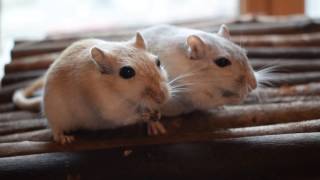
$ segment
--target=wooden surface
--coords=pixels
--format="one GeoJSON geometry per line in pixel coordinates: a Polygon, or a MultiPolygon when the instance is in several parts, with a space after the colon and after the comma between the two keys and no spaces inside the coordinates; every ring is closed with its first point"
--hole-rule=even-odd
{"type": "Polygon", "coordinates": [[[303,0],[241,0],[240,2],[241,12],[242,14],[246,14],[250,13],[254,14],[275,15],[284,15],[299,14],[303,14],[305,10],[305,1],[303,0]]]}
{"type": "MultiPolygon", "coordinates": [[[[12,51],[13,61],[5,66],[5,75],[1,82],[0,97],[0,179],[107,179],[111,177],[129,177],[161,179],[169,177],[191,178],[250,179],[319,179],[318,167],[320,144],[320,48],[318,36],[320,32],[319,20],[302,17],[284,17],[278,18],[263,16],[248,16],[228,21],[235,42],[247,49],[250,62],[256,70],[263,67],[276,65],[273,86],[260,88],[252,94],[241,104],[204,112],[197,112],[174,118],[164,118],[162,121],[168,132],[167,136],[147,137],[145,123],[117,129],[93,132],[84,131],[70,132],[76,136],[76,142],[70,145],[62,146],[52,141],[52,135],[45,118],[38,112],[31,112],[20,110],[14,106],[11,100],[14,91],[25,86],[45,72],[45,71],[64,48],[73,41],[86,36],[85,34],[66,35],[62,37],[52,37],[41,41],[19,40],[12,51]]],[[[115,40],[128,39],[140,26],[112,32],[108,31],[103,34],[94,34],[98,37],[115,40]]],[[[203,20],[177,23],[181,26],[186,26],[214,32],[218,26],[209,19],[203,20]]]]}

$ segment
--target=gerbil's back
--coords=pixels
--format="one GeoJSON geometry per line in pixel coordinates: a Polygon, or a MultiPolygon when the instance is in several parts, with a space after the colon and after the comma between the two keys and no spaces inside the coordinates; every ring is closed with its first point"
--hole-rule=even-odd
{"type": "Polygon", "coordinates": [[[143,36],[147,42],[148,46],[148,49],[152,52],[157,54],[160,52],[158,51],[168,50],[172,49],[175,46],[177,46],[184,42],[188,36],[188,35],[197,33],[198,31],[196,30],[180,27],[169,25],[158,25],[146,29],[141,31],[141,32],[143,36]],[[166,48],[168,47],[173,47],[171,48],[166,48]]]}

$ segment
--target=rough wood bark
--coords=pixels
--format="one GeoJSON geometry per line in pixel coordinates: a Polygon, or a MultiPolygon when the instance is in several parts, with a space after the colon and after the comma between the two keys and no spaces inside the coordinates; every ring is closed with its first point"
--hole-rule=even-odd
{"type": "Polygon", "coordinates": [[[13,133],[30,131],[31,130],[42,129],[47,128],[47,122],[43,119],[29,119],[31,120],[24,119],[26,120],[14,121],[0,122],[0,135],[4,135],[13,133]]]}
{"type": "MultiPolygon", "coordinates": [[[[142,28],[142,27],[138,28],[132,28],[128,30],[118,32],[114,31],[111,32],[106,30],[107,33],[94,33],[94,37],[87,32],[85,37],[81,36],[81,34],[76,36],[66,37],[61,40],[55,40],[54,44],[51,40],[45,40],[41,42],[32,42],[20,43],[16,45],[12,52],[12,57],[15,58],[33,55],[37,54],[41,54],[60,51],[62,50],[76,40],[81,38],[92,37],[115,41],[127,40],[134,35],[135,31],[142,28]]],[[[232,24],[229,25],[230,30],[232,35],[240,35],[253,34],[257,35],[266,34],[279,34],[298,33],[302,33],[320,31],[320,23],[317,21],[311,20],[309,21],[293,22],[273,23],[254,23],[232,24]]],[[[186,25],[193,28],[199,29],[210,32],[217,32],[219,27],[213,21],[208,23],[202,23],[194,25],[186,25]]]]}
{"type": "Polygon", "coordinates": [[[14,91],[20,88],[22,88],[34,81],[35,80],[28,80],[26,81],[25,81],[17,83],[3,87],[0,90],[0,103],[4,103],[11,102],[12,100],[12,98],[14,91]]]}
{"type": "Polygon", "coordinates": [[[27,111],[15,111],[11,112],[1,113],[0,119],[0,123],[5,122],[15,121],[20,120],[29,119],[38,118],[42,115],[40,113],[36,113],[27,111]]]}
{"type": "Polygon", "coordinates": [[[17,72],[21,72],[37,70],[46,69],[52,64],[53,60],[53,59],[48,60],[46,59],[38,59],[38,60],[33,62],[23,61],[14,61],[9,64],[6,64],[5,67],[5,74],[15,73],[17,72]]]}
{"type": "Polygon", "coordinates": [[[261,95],[251,95],[244,100],[243,104],[264,104],[269,103],[267,104],[282,103],[287,103],[301,101],[320,101],[320,96],[313,96],[315,95],[309,96],[282,96],[270,97],[264,96],[261,92],[261,95]]]}
{"type": "Polygon", "coordinates": [[[273,60],[263,59],[250,59],[250,63],[256,71],[264,68],[265,67],[274,67],[273,71],[278,72],[288,73],[295,72],[305,72],[320,71],[320,63],[319,59],[310,60],[300,59],[292,59],[294,60],[288,59],[277,59],[273,60]]]}
{"type": "Polygon", "coordinates": [[[2,86],[6,86],[17,83],[22,82],[28,80],[35,79],[45,74],[46,70],[36,70],[32,71],[18,72],[5,75],[2,79],[1,84],[2,86]]]}
{"type": "Polygon", "coordinates": [[[319,46],[320,44],[320,32],[315,32],[317,33],[308,33],[289,35],[265,35],[245,36],[238,36],[232,37],[232,41],[233,41],[238,44],[240,44],[244,47],[256,47],[261,46],[282,47],[296,47],[315,46],[319,46]]]}
{"type": "Polygon", "coordinates": [[[301,72],[303,73],[280,73],[273,77],[271,81],[272,86],[276,87],[276,86],[278,87],[286,85],[307,84],[305,83],[319,82],[320,80],[320,73],[318,72],[305,72],[307,73],[301,72]]]}
{"type": "MultiPolygon", "coordinates": [[[[200,142],[194,142],[174,144],[127,146],[121,148],[107,149],[96,151],[87,151],[68,153],[50,153],[35,155],[0,158],[0,175],[1,179],[42,179],[76,179],[122,179],[126,178],[143,179],[150,176],[154,179],[163,179],[167,177],[178,179],[222,179],[233,180],[235,176],[240,179],[256,179],[260,177],[264,179],[274,179],[297,180],[301,179],[310,180],[319,179],[318,167],[320,146],[318,140],[320,137],[319,133],[305,133],[299,134],[278,135],[221,140],[211,140],[200,142]],[[123,153],[127,151],[131,151],[130,155],[123,153]]],[[[34,144],[30,143],[31,148],[34,144]]]]}
{"type": "Polygon", "coordinates": [[[14,104],[12,103],[3,103],[5,104],[0,104],[0,113],[2,113],[16,110],[16,108],[14,104]]]}
{"type": "Polygon", "coordinates": [[[308,59],[316,58],[320,58],[320,52],[318,47],[302,47],[298,48],[294,47],[283,47],[279,48],[265,47],[254,47],[256,48],[248,47],[250,48],[245,48],[247,49],[249,58],[299,58],[303,59],[310,58],[308,59]]]}
{"type": "Polygon", "coordinates": [[[317,120],[313,120],[297,122],[270,125],[258,126],[251,127],[237,128],[233,128],[214,132],[215,134],[220,135],[227,138],[230,136],[231,137],[237,137],[258,136],[266,135],[281,134],[298,133],[315,132],[319,132],[320,130],[320,121],[318,118],[317,120]]]}
{"type": "MultiPolygon", "coordinates": [[[[186,134],[173,136],[169,138],[165,136],[147,137],[140,138],[112,139],[104,141],[92,139],[90,140],[79,140],[75,143],[66,145],[60,145],[55,143],[49,142],[43,142],[25,141],[21,142],[1,143],[0,146],[0,157],[5,157],[23,155],[44,153],[57,152],[75,152],[91,150],[111,149],[124,147],[128,148],[133,147],[149,145],[159,145],[183,143],[198,142],[198,143],[203,142],[210,143],[208,142],[213,141],[219,139],[224,139],[223,137],[215,135],[214,133],[198,133],[194,134],[186,134]]],[[[278,135],[283,139],[278,139],[276,134],[268,137],[272,138],[269,140],[281,141],[285,141],[291,139],[285,144],[290,146],[290,142],[296,142],[303,139],[307,141],[308,137],[315,135],[318,137],[319,133],[301,133],[299,134],[278,135]]],[[[242,139],[262,139],[267,136],[260,136],[256,137],[246,137],[242,139]]],[[[315,140],[314,138],[309,140],[315,140]]]]}
{"type": "Polygon", "coordinates": [[[48,141],[52,141],[52,134],[50,129],[38,129],[40,130],[35,130],[24,132],[16,132],[6,135],[1,135],[0,138],[0,143],[12,142],[31,141],[43,141],[41,142],[48,141]]]}
{"type": "Polygon", "coordinates": [[[265,98],[275,97],[292,96],[309,96],[320,95],[320,83],[314,82],[316,83],[309,83],[300,85],[288,86],[283,86],[279,88],[264,88],[260,89],[255,93],[258,93],[256,94],[265,98]]]}
{"type": "MultiPolygon", "coordinates": [[[[313,120],[297,122],[278,124],[251,127],[233,128],[218,130],[220,129],[211,131],[212,135],[215,135],[215,138],[234,138],[239,137],[256,136],[269,135],[280,134],[297,133],[316,132],[320,131],[320,121],[319,119],[313,120]]],[[[36,130],[24,132],[15,132],[12,134],[4,135],[0,136],[0,143],[12,142],[29,141],[52,141],[52,134],[50,129],[39,129],[41,130],[36,130]]],[[[135,136],[132,133],[131,137],[135,136]]],[[[110,137],[105,139],[105,140],[110,139],[110,137]]]]}

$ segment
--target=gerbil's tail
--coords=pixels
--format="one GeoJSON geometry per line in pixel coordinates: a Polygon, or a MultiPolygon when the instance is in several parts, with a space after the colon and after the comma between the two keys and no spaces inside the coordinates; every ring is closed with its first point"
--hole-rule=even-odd
{"type": "Polygon", "coordinates": [[[16,90],[13,96],[13,103],[19,108],[24,110],[35,111],[40,111],[42,97],[31,97],[36,91],[42,88],[43,88],[44,84],[45,77],[43,76],[33,82],[25,88],[23,89],[16,90]]]}

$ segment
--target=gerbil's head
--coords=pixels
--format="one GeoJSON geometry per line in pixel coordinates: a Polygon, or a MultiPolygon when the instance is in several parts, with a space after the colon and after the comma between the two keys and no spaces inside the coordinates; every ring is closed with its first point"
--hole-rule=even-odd
{"type": "Polygon", "coordinates": [[[162,104],[166,102],[170,96],[169,89],[167,82],[167,75],[160,63],[160,61],[157,56],[151,54],[146,51],[146,45],[144,40],[140,33],[137,33],[134,41],[131,41],[119,43],[105,43],[91,48],[91,58],[97,66],[97,70],[101,83],[104,83],[106,89],[119,98],[119,101],[127,102],[133,105],[137,105],[152,108],[157,108],[162,104]]]}
{"type": "Polygon", "coordinates": [[[235,104],[241,102],[247,95],[251,91],[256,88],[257,84],[253,69],[248,62],[248,59],[246,55],[246,51],[237,45],[230,41],[230,35],[226,26],[223,24],[217,34],[208,33],[199,31],[188,36],[183,47],[188,64],[188,69],[183,78],[180,78],[181,86],[185,83],[185,87],[189,90],[184,93],[189,93],[193,104],[197,107],[195,108],[206,109],[228,104],[235,104]]]}

